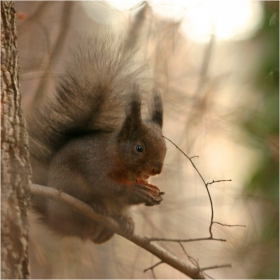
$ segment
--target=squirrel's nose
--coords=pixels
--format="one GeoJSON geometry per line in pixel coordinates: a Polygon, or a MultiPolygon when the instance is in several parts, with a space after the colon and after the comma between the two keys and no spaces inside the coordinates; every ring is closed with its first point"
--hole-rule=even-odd
{"type": "Polygon", "coordinates": [[[153,168],[152,171],[153,175],[155,175],[160,174],[162,170],[162,166],[160,165],[158,166],[153,168]]]}

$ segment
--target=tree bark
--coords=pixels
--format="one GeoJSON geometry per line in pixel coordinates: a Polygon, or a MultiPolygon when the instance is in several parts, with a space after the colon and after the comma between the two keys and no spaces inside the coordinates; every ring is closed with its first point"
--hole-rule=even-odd
{"type": "Polygon", "coordinates": [[[27,135],[21,109],[21,100],[19,90],[19,73],[16,30],[15,21],[15,11],[13,1],[1,1],[1,57],[1,126],[1,150],[2,154],[1,161],[1,180],[2,184],[1,193],[1,278],[10,279],[24,279],[29,278],[28,245],[28,225],[27,220],[28,198],[30,183],[30,172],[29,155],[27,143],[27,135]]]}

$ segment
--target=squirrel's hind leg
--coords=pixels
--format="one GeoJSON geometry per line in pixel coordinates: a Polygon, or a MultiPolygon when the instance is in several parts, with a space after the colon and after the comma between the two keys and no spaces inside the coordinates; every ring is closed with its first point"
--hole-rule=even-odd
{"type": "Polygon", "coordinates": [[[92,235],[90,239],[95,243],[97,244],[101,244],[107,241],[113,237],[114,234],[115,233],[110,230],[100,225],[96,224],[96,226],[92,232],[92,235]]]}
{"type": "Polygon", "coordinates": [[[121,228],[124,232],[128,236],[133,234],[134,230],[134,224],[133,219],[127,216],[120,215],[116,215],[112,217],[119,223],[119,224],[121,228]]]}

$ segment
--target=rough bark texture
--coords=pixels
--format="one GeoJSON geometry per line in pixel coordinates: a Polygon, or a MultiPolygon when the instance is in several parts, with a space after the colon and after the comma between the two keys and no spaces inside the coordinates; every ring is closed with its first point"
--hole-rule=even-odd
{"type": "Polygon", "coordinates": [[[27,144],[27,136],[25,128],[25,123],[22,115],[19,88],[17,40],[15,25],[15,11],[13,1],[1,1],[1,95],[1,139],[1,150],[2,154],[1,161],[1,166],[2,170],[1,175],[1,271],[1,278],[12,279],[24,279],[29,278],[28,249],[28,228],[27,219],[28,197],[30,182],[30,173],[29,156],[27,144]]]}

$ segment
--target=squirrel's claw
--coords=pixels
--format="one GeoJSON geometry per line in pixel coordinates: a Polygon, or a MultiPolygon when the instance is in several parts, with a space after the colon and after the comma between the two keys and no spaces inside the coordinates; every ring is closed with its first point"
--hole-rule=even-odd
{"type": "Polygon", "coordinates": [[[160,198],[158,197],[152,197],[152,200],[155,202],[161,202],[162,200],[161,196],[160,198]]]}
{"type": "Polygon", "coordinates": [[[147,202],[143,205],[147,206],[151,206],[160,204],[163,199],[161,198],[163,197],[158,196],[160,197],[152,197],[152,201],[147,202]]]}

